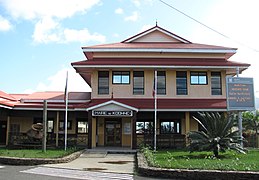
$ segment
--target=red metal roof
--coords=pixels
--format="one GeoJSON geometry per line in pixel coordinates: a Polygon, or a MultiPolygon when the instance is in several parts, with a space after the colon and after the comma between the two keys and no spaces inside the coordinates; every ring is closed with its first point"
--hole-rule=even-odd
{"type": "Polygon", "coordinates": [[[0,91],[0,98],[4,98],[3,99],[15,101],[16,100],[13,96],[2,91],[0,91]]]}
{"type": "MultiPolygon", "coordinates": [[[[27,101],[34,100],[64,100],[64,92],[56,92],[52,91],[54,92],[36,92],[28,95],[22,98],[23,101],[29,100],[27,101]]],[[[69,92],[68,96],[69,100],[90,100],[90,92],[69,92]]]]}
{"type": "Polygon", "coordinates": [[[133,65],[131,66],[138,65],[148,65],[153,66],[151,65],[160,66],[243,66],[247,67],[251,65],[250,64],[231,61],[226,61],[225,59],[221,59],[201,58],[165,58],[161,59],[157,58],[97,58],[99,59],[90,60],[86,60],[72,63],[72,66],[77,65],[106,65],[133,65]]]}
{"type": "Polygon", "coordinates": [[[88,49],[198,49],[223,50],[236,50],[236,48],[231,48],[219,46],[202,44],[192,43],[166,43],[168,42],[158,43],[154,42],[150,43],[135,42],[133,43],[119,43],[103,44],[92,46],[83,47],[81,48],[85,50],[88,49]]]}

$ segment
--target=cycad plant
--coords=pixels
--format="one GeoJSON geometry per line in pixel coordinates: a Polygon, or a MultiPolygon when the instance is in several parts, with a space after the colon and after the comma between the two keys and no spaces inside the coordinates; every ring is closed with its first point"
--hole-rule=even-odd
{"type": "Polygon", "coordinates": [[[233,130],[235,123],[235,117],[231,115],[232,116],[226,116],[222,113],[214,112],[198,112],[197,116],[192,117],[200,124],[203,130],[201,131],[193,131],[189,132],[189,136],[190,142],[189,148],[190,152],[197,151],[212,151],[217,159],[219,156],[219,152],[224,152],[228,149],[232,149],[242,153],[246,153],[244,149],[239,143],[244,140],[240,138],[238,130],[233,130]]]}

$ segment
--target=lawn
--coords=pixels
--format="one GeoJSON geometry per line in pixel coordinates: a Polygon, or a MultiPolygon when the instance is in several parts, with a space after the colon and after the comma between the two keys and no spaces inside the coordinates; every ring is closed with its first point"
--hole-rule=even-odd
{"type": "Polygon", "coordinates": [[[76,151],[78,149],[73,148],[69,149],[66,151],[59,149],[47,150],[46,153],[42,152],[42,150],[36,149],[22,149],[16,150],[18,149],[12,149],[0,148],[0,156],[14,157],[25,158],[54,158],[63,157],[72,153],[76,151]]]}
{"type": "Polygon", "coordinates": [[[145,153],[146,158],[147,156],[148,163],[152,166],[165,168],[178,169],[189,169],[224,170],[231,170],[238,171],[236,170],[245,171],[259,171],[259,150],[250,150],[247,154],[243,154],[237,153],[233,151],[229,151],[225,153],[220,153],[220,158],[215,158],[211,152],[197,152],[191,153],[187,151],[177,151],[171,150],[169,151],[158,151],[155,153],[145,153]]]}

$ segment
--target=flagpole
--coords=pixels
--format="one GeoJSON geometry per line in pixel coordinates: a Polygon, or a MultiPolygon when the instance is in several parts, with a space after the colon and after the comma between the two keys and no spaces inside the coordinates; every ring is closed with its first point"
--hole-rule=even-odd
{"type": "Polygon", "coordinates": [[[66,78],[65,93],[65,125],[64,136],[65,146],[64,144],[65,148],[65,152],[67,149],[67,123],[68,119],[67,121],[68,115],[68,92],[67,88],[68,82],[68,72],[67,70],[66,78]]]}
{"type": "Polygon", "coordinates": [[[155,146],[157,146],[156,142],[157,142],[156,138],[158,137],[156,137],[157,133],[156,131],[157,127],[157,70],[155,70],[155,74],[154,77],[155,75],[155,80],[154,85],[155,89],[154,92],[155,90],[154,95],[154,151],[156,151],[157,147],[155,146]]]}

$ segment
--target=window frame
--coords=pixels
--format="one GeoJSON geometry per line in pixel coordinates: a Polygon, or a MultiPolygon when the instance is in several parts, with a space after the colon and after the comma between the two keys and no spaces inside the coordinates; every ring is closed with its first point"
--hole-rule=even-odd
{"type": "Polygon", "coordinates": [[[136,134],[140,134],[138,135],[145,134],[153,134],[154,130],[154,122],[151,120],[138,120],[136,123],[136,134]],[[138,123],[142,123],[145,125],[141,128],[143,129],[137,127],[138,123]],[[148,123],[151,123],[152,126],[151,129],[146,128],[148,123]],[[137,131],[141,131],[142,132],[137,132],[137,131]]]}
{"type": "Polygon", "coordinates": [[[166,95],[166,71],[157,71],[157,95],[166,95]],[[164,77],[164,87],[159,87],[159,81],[158,83],[159,79],[159,76],[162,77],[164,77]],[[163,93],[162,93],[158,90],[163,90],[163,93]],[[162,74],[163,72],[163,75],[159,75],[161,73],[162,74]]]}
{"type": "Polygon", "coordinates": [[[77,118],[76,121],[77,122],[76,125],[76,133],[79,134],[88,134],[88,120],[83,118],[77,118]],[[78,130],[78,126],[79,122],[86,122],[86,132],[85,133],[83,132],[79,132],[78,130]]]}
{"type": "Polygon", "coordinates": [[[188,85],[187,87],[188,82],[186,81],[188,81],[187,76],[187,71],[176,71],[176,95],[188,95],[188,85]],[[183,88],[179,87],[179,79],[183,79],[184,78],[185,80],[185,88],[183,88]],[[183,90],[187,93],[178,93],[182,90],[183,90]],[[180,75],[178,75],[178,73],[183,73],[180,75]],[[184,76],[183,75],[184,73],[184,76]]]}
{"type": "Polygon", "coordinates": [[[145,93],[145,75],[144,71],[133,71],[133,95],[144,95],[145,93]],[[139,78],[142,77],[143,79],[142,88],[137,87],[136,89],[135,85],[135,81],[136,82],[135,78],[139,78]],[[137,73],[143,73],[143,76],[134,74],[137,73]],[[140,94],[139,92],[140,90],[140,94]]]}
{"type": "MultiPolygon", "coordinates": [[[[48,118],[47,121],[47,133],[54,133],[55,127],[55,125],[54,118],[48,118]],[[50,120],[52,122],[53,126],[51,131],[49,131],[49,124],[50,120]]],[[[43,123],[43,118],[41,117],[34,117],[33,120],[33,124],[40,123],[44,124],[43,123]]]]}
{"type": "MultiPolygon", "coordinates": [[[[59,131],[64,131],[65,129],[65,121],[64,120],[60,120],[59,123],[59,131]]],[[[67,120],[67,130],[72,130],[72,120],[67,120]]]]}
{"type": "Polygon", "coordinates": [[[217,71],[218,72],[211,72],[211,95],[215,96],[218,95],[218,96],[222,95],[222,77],[221,72],[217,71]],[[219,83],[220,87],[218,88],[213,88],[213,83],[212,85],[213,79],[212,81],[213,77],[219,77],[219,83]],[[213,94],[213,90],[219,90],[220,93],[218,94],[213,94]],[[214,74],[218,74],[218,76],[216,75],[212,75],[214,74]]]}
{"type": "Polygon", "coordinates": [[[190,74],[190,84],[193,85],[208,85],[208,75],[206,71],[191,71],[190,74]],[[198,76],[197,77],[198,82],[197,83],[192,81],[192,77],[194,76],[198,76]],[[201,77],[206,77],[206,82],[204,83],[200,82],[201,78],[200,80],[201,77]],[[198,75],[193,75],[194,73],[198,75]],[[201,75],[204,74],[205,73],[205,75],[201,75]]]}
{"type": "Polygon", "coordinates": [[[181,134],[181,120],[179,119],[167,120],[169,119],[164,119],[160,120],[160,134],[181,134]],[[163,122],[168,122],[170,127],[170,131],[168,132],[163,132],[162,125],[163,122]],[[171,129],[172,131],[172,123],[176,124],[173,126],[174,131],[172,133],[171,129]],[[177,127],[179,127],[179,132],[177,131],[177,127]],[[179,124],[179,126],[176,125],[179,124]]]}
{"type": "Polygon", "coordinates": [[[110,74],[109,71],[98,71],[98,95],[105,95],[109,94],[109,78],[110,80],[109,75],[110,74]],[[108,84],[108,86],[100,86],[100,79],[102,78],[107,78],[108,84]],[[103,92],[100,90],[104,90],[103,92]],[[105,75],[103,74],[108,73],[105,75]]]}
{"type": "Polygon", "coordinates": [[[113,71],[112,74],[112,84],[117,85],[129,85],[130,83],[130,71],[113,71]],[[118,76],[120,76],[120,82],[114,82],[114,78],[115,74],[118,76]],[[123,82],[123,76],[128,76],[128,81],[127,82],[123,82]],[[127,74],[122,74],[125,73],[127,74]],[[119,74],[116,74],[117,73],[119,74]]]}

